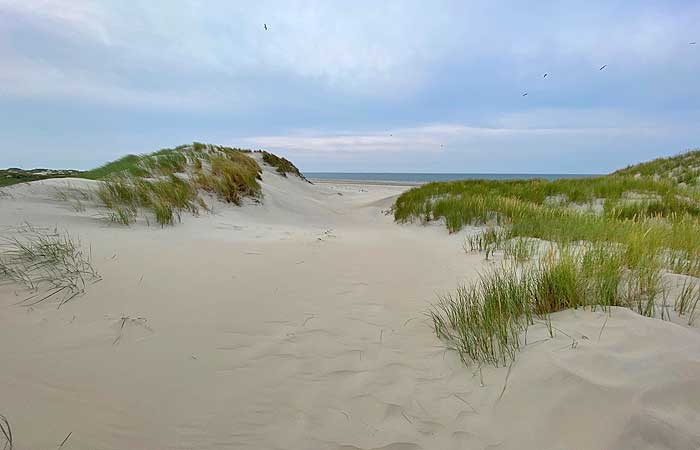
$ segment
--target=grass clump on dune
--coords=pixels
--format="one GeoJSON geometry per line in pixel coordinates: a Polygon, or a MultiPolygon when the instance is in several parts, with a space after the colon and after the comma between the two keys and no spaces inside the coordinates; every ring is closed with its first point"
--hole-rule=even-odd
{"type": "Polygon", "coordinates": [[[487,260],[497,249],[503,249],[510,236],[510,230],[503,228],[489,227],[483,232],[468,236],[465,241],[464,246],[465,251],[478,252],[484,252],[487,260]]]}
{"type": "Polygon", "coordinates": [[[158,179],[152,180],[134,177],[114,177],[103,182],[96,192],[103,205],[111,211],[110,220],[125,225],[129,225],[135,221],[140,209],[144,209],[150,211],[159,225],[171,225],[180,220],[180,212],[187,211],[197,215],[201,206],[207,206],[200,201],[196,188],[189,180],[183,179],[175,175],[171,175],[158,179]]]}
{"type": "Polygon", "coordinates": [[[549,314],[565,309],[585,307],[593,309],[615,306],[626,307],[648,317],[667,317],[665,274],[688,275],[696,279],[681,290],[673,305],[676,312],[692,323],[699,313],[700,289],[694,290],[700,276],[700,193],[681,185],[677,178],[650,176],[661,168],[678,172],[678,161],[688,161],[698,156],[693,152],[670,162],[658,161],[649,166],[638,166],[643,176],[633,167],[608,176],[583,179],[498,181],[474,180],[427,184],[402,194],[395,203],[394,215],[397,222],[442,220],[451,233],[470,225],[484,227],[482,231],[465,238],[464,250],[482,252],[488,260],[499,252],[520,264],[503,266],[484,275],[472,286],[458,288],[456,295],[441,298],[431,313],[437,335],[458,351],[464,360],[499,364],[511,359],[522,344],[522,335],[535,318],[549,324],[549,314]],[[536,258],[540,245],[550,248],[545,256],[536,258]]]}
{"type": "Polygon", "coordinates": [[[279,157],[271,153],[262,150],[263,161],[269,165],[276,168],[276,171],[282,176],[286,177],[288,173],[295,175],[304,180],[307,180],[304,176],[294,164],[290,161],[283,157],[279,157]]]}
{"type": "MultiPolygon", "coordinates": [[[[560,243],[569,243],[581,241],[594,242],[612,242],[627,245],[639,252],[669,254],[663,258],[666,266],[677,269],[684,267],[684,273],[699,274],[700,238],[700,223],[698,218],[687,214],[652,218],[641,216],[626,218],[576,211],[565,206],[547,205],[493,193],[489,190],[479,191],[468,189],[466,194],[431,199],[429,194],[417,202],[412,200],[423,187],[404,193],[397,201],[394,212],[396,221],[403,222],[413,220],[443,220],[451,232],[459,231],[465,225],[488,225],[505,227],[508,238],[535,238],[560,243]]],[[[478,240],[494,240],[491,236],[471,238],[478,240]]],[[[488,245],[499,247],[499,242],[482,243],[488,245]]],[[[502,238],[495,241],[506,241],[502,238]]]]}
{"type": "Polygon", "coordinates": [[[482,275],[478,281],[470,286],[460,286],[454,294],[442,296],[430,311],[435,332],[449,347],[457,351],[465,363],[507,365],[526,342],[527,328],[537,322],[544,324],[552,337],[555,333],[551,323],[551,314],[562,310],[584,308],[608,310],[612,306],[628,307],[649,318],[654,315],[654,299],[660,294],[661,286],[659,268],[644,270],[626,268],[622,253],[602,245],[589,245],[578,248],[569,247],[552,252],[532,265],[520,266],[505,264],[482,275]]]}
{"type": "Polygon", "coordinates": [[[538,247],[537,243],[527,238],[518,237],[518,238],[510,239],[503,244],[504,257],[509,258],[517,262],[524,262],[530,260],[537,251],[538,247]]]}
{"type": "MultiPolygon", "coordinates": [[[[415,219],[430,220],[440,218],[442,210],[454,209],[449,203],[471,197],[485,197],[506,198],[543,206],[564,206],[569,209],[582,210],[585,205],[594,210],[599,201],[605,203],[600,214],[616,219],[624,219],[700,217],[700,190],[684,186],[677,173],[697,171],[696,183],[700,178],[700,149],[674,157],[661,159],[629,167],[605,176],[556,180],[550,181],[542,179],[497,181],[493,180],[469,180],[449,182],[430,183],[405,193],[396,201],[395,216],[398,221],[415,219]]],[[[469,224],[470,217],[465,216],[465,220],[452,220],[451,231],[469,224]]]]}
{"type": "Polygon", "coordinates": [[[464,362],[474,361],[491,363],[497,365],[515,357],[515,353],[520,347],[520,336],[531,320],[531,311],[522,300],[528,295],[531,287],[526,276],[518,273],[513,267],[484,274],[478,282],[470,286],[460,286],[455,294],[442,297],[430,312],[436,334],[446,342],[449,347],[457,351],[464,362]]]}
{"type": "Polygon", "coordinates": [[[137,156],[131,155],[90,172],[89,176],[104,179],[97,192],[97,197],[103,206],[109,210],[108,217],[114,222],[126,225],[132,224],[137,218],[140,211],[145,211],[161,226],[170,225],[180,221],[183,210],[196,215],[202,209],[210,209],[199,191],[215,194],[220,200],[239,205],[244,197],[260,198],[261,194],[260,180],[262,171],[258,163],[250,155],[250,151],[195,142],[189,146],[181,146],[174,149],[164,149],[148,155],[137,156]]]}
{"type": "Polygon", "coordinates": [[[211,169],[209,174],[200,171],[195,177],[196,185],[204,190],[215,193],[221,200],[239,205],[243,196],[258,197],[262,191],[258,182],[260,175],[260,168],[254,160],[246,155],[232,153],[225,156],[215,156],[210,159],[211,169]]]}
{"type": "Polygon", "coordinates": [[[678,183],[694,184],[698,185],[698,177],[700,177],[700,150],[693,150],[672,157],[664,158],[660,158],[647,162],[630,166],[615,172],[616,175],[641,177],[664,178],[670,179],[678,183]]]}
{"type": "Polygon", "coordinates": [[[0,241],[0,278],[24,285],[33,295],[21,303],[26,306],[32,306],[50,298],[60,298],[59,307],[84,292],[87,285],[102,279],[92,266],[90,255],[84,252],[79,241],[66,233],[24,225],[18,229],[10,230],[11,237],[3,237],[0,241]]]}
{"type": "Polygon", "coordinates": [[[686,316],[688,325],[693,325],[700,314],[700,308],[698,308],[700,301],[700,285],[690,283],[686,280],[683,285],[679,294],[674,304],[674,309],[681,317],[686,316]]]}

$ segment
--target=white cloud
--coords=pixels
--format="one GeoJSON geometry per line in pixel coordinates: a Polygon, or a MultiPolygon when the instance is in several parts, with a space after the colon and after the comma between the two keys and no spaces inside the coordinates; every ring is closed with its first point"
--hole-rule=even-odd
{"type": "Polygon", "coordinates": [[[475,143],[481,143],[486,149],[491,145],[507,142],[511,143],[519,139],[545,139],[549,138],[566,139],[644,137],[659,137],[671,132],[667,126],[651,127],[629,124],[623,127],[590,126],[578,127],[524,127],[525,120],[520,120],[520,126],[510,127],[478,127],[455,123],[433,124],[360,133],[344,132],[297,131],[282,135],[254,136],[236,140],[252,148],[259,148],[297,153],[329,154],[338,153],[395,153],[406,151],[425,153],[438,153],[471,146],[475,143]]]}
{"type": "Polygon", "coordinates": [[[6,70],[0,72],[0,97],[13,98],[23,98],[96,102],[124,106],[182,108],[195,110],[221,106],[220,100],[215,93],[203,91],[164,90],[142,89],[124,86],[114,80],[96,78],[94,73],[77,69],[60,68],[27,59],[15,58],[6,70]]]}
{"type": "Polygon", "coordinates": [[[108,19],[106,11],[103,10],[98,2],[87,0],[0,0],[0,13],[11,13],[32,19],[51,27],[55,31],[61,33],[82,35],[82,38],[93,39],[105,44],[110,44],[109,36],[104,24],[108,19]]]}
{"type": "Polygon", "coordinates": [[[405,170],[431,164],[435,167],[467,166],[464,155],[487,166],[487,158],[519,167],[559,158],[562,152],[579,152],[575,165],[638,160],[638,152],[672,151],[697,144],[699,47],[686,44],[700,38],[695,29],[700,17],[700,4],[642,0],[633,7],[603,0],[576,3],[400,0],[373,1],[293,0],[285,1],[177,0],[0,0],[0,113],[7,115],[11,107],[23,110],[0,125],[0,130],[24,147],[34,146],[38,155],[48,146],[62,146],[61,153],[75,155],[95,145],[80,147],[62,135],[90,134],[113,143],[109,156],[131,148],[143,149],[144,133],[149,135],[149,144],[164,139],[205,139],[218,142],[222,136],[248,136],[228,143],[292,152],[312,167],[342,168],[338,161],[364,169],[402,164],[405,170]],[[38,120],[44,121],[43,135],[32,130],[38,120]],[[602,73],[596,69],[605,62],[610,66],[602,73]]]}
{"type": "MultiPolygon", "coordinates": [[[[593,66],[604,60],[612,69],[629,61],[660,64],[679,52],[687,50],[684,37],[692,32],[693,18],[700,16],[700,7],[689,7],[683,16],[673,10],[639,8],[622,17],[604,2],[588,8],[545,6],[549,14],[538,14],[525,4],[493,5],[483,2],[464,3],[407,1],[393,2],[270,1],[250,2],[179,0],[100,0],[0,0],[0,14],[9,13],[26,19],[25,27],[34,27],[43,33],[36,44],[48,51],[40,55],[22,54],[47,71],[71,72],[70,63],[83,67],[85,77],[106,89],[103,96],[98,88],[91,92],[96,101],[115,102],[114,91],[130,90],[119,78],[104,75],[116,67],[133,81],[158,77],[165,85],[183,73],[195,73],[189,83],[214,84],[218,92],[246,91],[260,79],[299,80],[337,94],[381,98],[398,99],[415,94],[442,75],[442,69],[460,64],[469,68],[475,78],[487,77],[484,67],[505,66],[510,73],[529,78],[531,70],[555,70],[562,61],[593,66]],[[51,57],[53,47],[64,50],[59,55],[71,54],[71,58],[51,57]],[[83,55],[85,45],[94,50],[83,55]],[[269,31],[264,31],[261,24],[268,23],[269,31]]],[[[5,92],[32,93],[24,85],[33,80],[41,85],[41,79],[34,77],[26,82],[5,86],[5,92]]],[[[14,50],[0,43],[0,54],[5,66],[13,64],[14,50]]],[[[61,85],[44,84],[33,91],[62,93],[61,85]]],[[[12,31],[0,31],[0,40],[10,41],[12,31]]]]}
{"type": "Polygon", "coordinates": [[[422,81],[425,63],[438,61],[455,47],[442,30],[447,28],[449,13],[437,11],[430,15],[417,14],[409,4],[374,3],[354,6],[317,2],[278,3],[274,2],[253,3],[181,1],[133,1],[126,3],[114,1],[92,2],[81,0],[68,2],[57,0],[0,0],[0,9],[31,19],[32,23],[50,33],[70,34],[79,32],[84,42],[105,46],[105,51],[121,57],[126,53],[134,64],[149,64],[155,68],[172,70],[185,64],[191,69],[211,70],[242,78],[283,73],[319,80],[333,88],[343,91],[385,93],[411,89],[422,81]],[[263,23],[268,23],[269,31],[263,31],[263,23]]]}

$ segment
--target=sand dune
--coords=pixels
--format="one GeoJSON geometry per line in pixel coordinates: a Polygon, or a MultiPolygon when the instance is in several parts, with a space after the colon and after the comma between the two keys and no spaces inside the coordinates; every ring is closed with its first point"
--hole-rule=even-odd
{"type": "Polygon", "coordinates": [[[0,285],[0,412],[11,420],[17,449],[53,448],[71,432],[64,449],[381,449],[385,450],[480,449],[700,449],[700,335],[697,330],[615,309],[610,317],[601,312],[567,311],[555,315],[556,337],[549,340],[543,325],[531,328],[527,346],[510,368],[467,368],[436,339],[424,314],[434,296],[476,276],[485,267],[481,255],[465,255],[460,234],[450,235],[440,226],[397,225],[383,212],[406,187],[325,183],[314,185],[265,170],[263,180],[264,203],[237,208],[215,203],[214,213],[183,217],[183,223],[171,228],[109,225],[91,208],[78,213],[56,197],[56,189],[85,188],[94,182],[70,179],[41,181],[7,188],[0,200],[0,226],[11,227],[26,221],[38,226],[63,228],[91,246],[94,264],[104,279],[58,310],[50,301],[30,309],[13,306],[24,294],[14,285],[0,285]]]}

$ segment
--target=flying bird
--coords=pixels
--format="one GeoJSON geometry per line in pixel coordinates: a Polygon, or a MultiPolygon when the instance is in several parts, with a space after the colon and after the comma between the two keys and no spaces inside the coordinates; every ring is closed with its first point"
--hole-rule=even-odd
{"type": "Polygon", "coordinates": [[[600,71],[604,70],[607,66],[607,64],[606,64],[602,66],[601,66],[599,70],[600,71]]]}
{"type": "Polygon", "coordinates": [[[690,42],[689,45],[695,45],[698,43],[694,41],[692,42],[690,42]]]}
{"type": "Polygon", "coordinates": [[[522,97],[524,97],[528,95],[528,93],[526,92],[522,94],[522,97]]]}
{"type": "Polygon", "coordinates": [[[548,75],[548,73],[544,73],[543,78],[546,78],[548,75]]]}
{"type": "Polygon", "coordinates": [[[265,22],[264,26],[264,30],[267,31],[268,29],[267,25],[266,24],[265,22]]]}

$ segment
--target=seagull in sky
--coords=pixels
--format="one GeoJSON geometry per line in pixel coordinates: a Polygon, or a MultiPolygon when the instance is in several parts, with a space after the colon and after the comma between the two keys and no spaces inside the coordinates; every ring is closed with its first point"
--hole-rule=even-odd
{"type": "Polygon", "coordinates": [[[601,66],[599,70],[600,71],[604,70],[607,66],[607,64],[606,64],[602,66],[601,66]]]}
{"type": "Polygon", "coordinates": [[[526,92],[522,94],[522,97],[524,97],[528,95],[528,93],[526,92]]]}
{"type": "Polygon", "coordinates": [[[264,26],[264,30],[267,31],[268,29],[267,25],[266,24],[265,22],[264,26]]]}
{"type": "Polygon", "coordinates": [[[543,78],[546,78],[548,75],[548,73],[544,73],[543,78]]]}
{"type": "Polygon", "coordinates": [[[692,42],[690,42],[689,45],[695,45],[698,43],[694,41],[692,42]]]}

